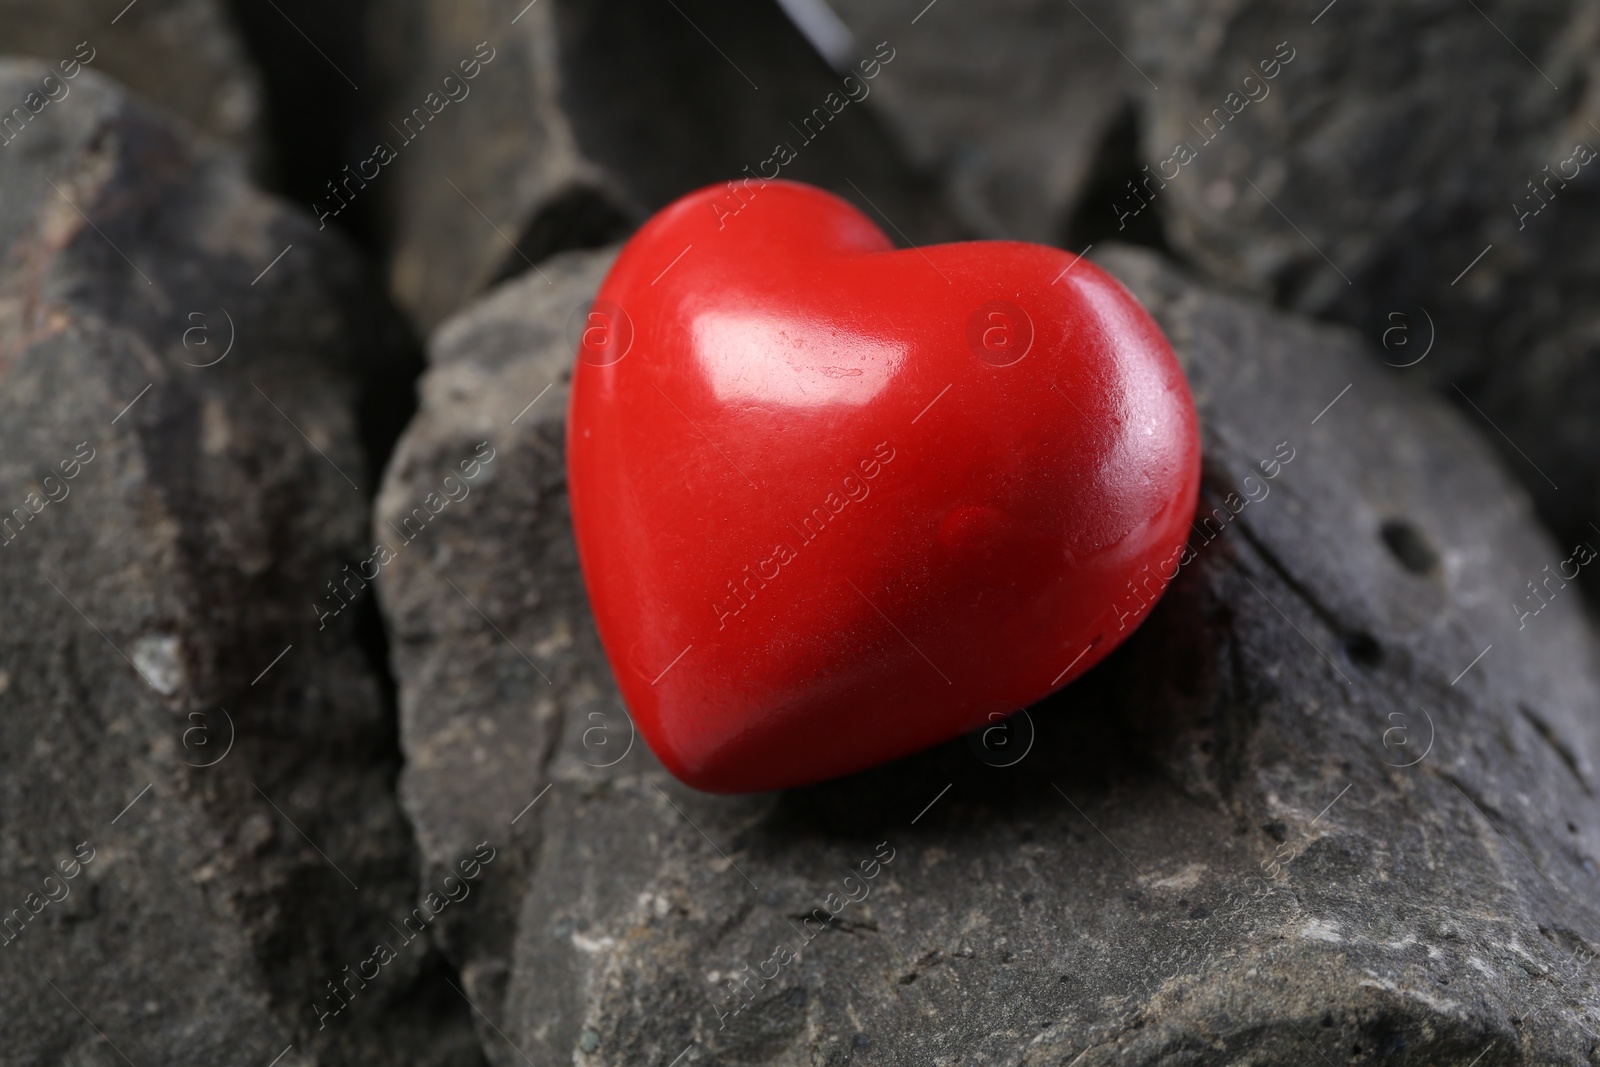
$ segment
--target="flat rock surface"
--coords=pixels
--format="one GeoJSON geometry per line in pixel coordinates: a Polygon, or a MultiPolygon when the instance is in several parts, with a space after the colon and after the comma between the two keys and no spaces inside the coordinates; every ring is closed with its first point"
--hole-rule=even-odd
{"type": "MultiPolygon", "coordinates": [[[[13,1063],[476,1064],[467,1005],[448,985],[427,942],[404,943],[371,983],[350,982],[345,1008],[329,991],[396,934],[417,894],[415,849],[392,791],[399,760],[381,674],[368,651],[376,620],[352,608],[319,622],[317,604],[363,547],[372,486],[359,412],[405,364],[398,320],[349,248],[248,185],[234,155],[195,144],[188,132],[88,69],[0,155],[0,602],[7,608],[0,658],[0,1062],[13,1063]]],[[[20,99],[49,69],[33,61],[0,61],[0,99],[20,99]]]]}
{"type": "Polygon", "coordinates": [[[1554,578],[1537,601],[1526,586],[1574,555],[1537,530],[1527,496],[1454,411],[1386,375],[1359,338],[1200,287],[1156,256],[1123,248],[1096,257],[1152,308],[1185,364],[1202,417],[1207,467],[1192,559],[1137,635],[1083,680],[998,729],[852,777],[786,793],[735,798],[699,795],[675,783],[633,736],[592,629],[571,542],[561,448],[574,330],[613,253],[571,253],[501,287],[434,334],[419,412],[386,475],[373,536],[403,543],[378,580],[402,700],[403,803],[419,835],[427,880],[482,838],[506,839],[503,882],[435,931],[475,1004],[482,1047],[492,1063],[669,1064],[1038,1064],[1307,1063],[1600,1063],[1595,771],[1600,660],[1577,594],[1554,578]],[[468,487],[460,464],[487,454],[468,487]]]}

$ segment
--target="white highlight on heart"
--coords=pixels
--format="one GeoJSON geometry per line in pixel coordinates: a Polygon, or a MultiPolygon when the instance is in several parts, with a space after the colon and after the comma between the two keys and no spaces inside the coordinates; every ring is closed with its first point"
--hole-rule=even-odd
{"type": "Polygon", "coordinates": [[[852,324],[719,310],[700,315],[693,324],[694,347],[702,370],[719,401],[815,408],[842,405],[857,406],[869,403],[889,384],[906,360],[906,347],[889,338],[867,336],[852,324]]]}

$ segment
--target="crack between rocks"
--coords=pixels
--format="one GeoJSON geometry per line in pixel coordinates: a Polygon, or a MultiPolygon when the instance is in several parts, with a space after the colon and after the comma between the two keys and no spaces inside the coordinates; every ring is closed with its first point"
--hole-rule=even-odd
{"type": "MultiPolygon", "coordinates": [[[[550,731],[550,737],[540,757],[539,766],[539,781],[544,784],[552,781],[550,771],[566,734],[566,714],[558,697],[557,709],[550,731]]],[[[539,822],[542,828],[542,817],[539,822]]]]}
{"type": "Polygon", "coordinates": [[[1247,522],[1239,515],[1236,524],[1245,540],[1253,546],[1267,564],[1334,634],[1341,641],[1346,635],[1355,632],[1355,628],[1346,626],[1335,611],[1322,602],[1307,585],[1293,575],[1276,553],[1268,547],[1249,527],[1247,522]]]}
{"type": "MultiPolygon", "coordinates": [[[[835,928],[844,933],[860,936],[860,932],[881,933],[880,928],[876,923],[868,921],[858,921],[838,919],[832,921],[823,929],[835,928]]],[[[802,921],[806,919],[815,918],[813,914],[790,916],[788,918],[795,921],[802,921]]]]}
{"type": "Polygon", "coordinates": [[[1525,704],[1519,702],[1517,706],[1522,716],[1555,753],[1572,774],[1587,796],[1594,796],[1593,790],[1581,771],[1576,755],[1566,743],[1556,735],[1551,725],[1525,704]]]}

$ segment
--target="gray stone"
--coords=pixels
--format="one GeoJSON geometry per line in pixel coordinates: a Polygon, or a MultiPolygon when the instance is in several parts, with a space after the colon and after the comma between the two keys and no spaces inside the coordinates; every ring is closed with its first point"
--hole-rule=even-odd
{"type": "MultiPolygon", "coordinates": [[[[262,108],[260,80],[248,59],[221,0],[176,0],[120,5],[88,0],[53,0],[45,5],[27,0],[0,0],[0,48],[8,55],[36,57],[52,63],[72,58],[82,42],[88,46],[78,57],[92,56],[90,68],[115,78],[141,96],[175,112],[199,130],[242,151],[259,163],[264,152],[258,125],[262,108]]],[[[20,98],[0,101],[7,110],[22,103],[20,98]]]]}
{"type": "MultiPolygon", "coordinates": [[[[1462,4],[1414,0],[1368,8],[1341,2],[1318,14],[1272,3],[1141,3],[1128,8],[1134,51],[1162,88],[1147,95],[1143,162],[1157,172],[1182,141],[1199,150],[1153,198],[1173,248],[1219,281],[1299,310],[1356,325],[1397,366],[1417,360],[1437,332],[1430,356],[1409,371],[1464,408],[1497,447],[1562,538],[1594,534],[1587,522],[1600,519],[1600,364],[1600,313],[1591,297],[1600,283],[1600,166],[1568,164],[1567,177],[1533,192],[1581,142],[1600,151],[1600,117],[1587,86],[1600,74],[1600,26],[1593,5],[1574,0],[1462,4]],[[1258,65],[1272,59],[1282,41],[1295,57],[1272,82],[1260,83],[1258,65]],[[1244,79],[1253,72],[1263,100],[1244,104],[1244,79]]],[[[1110,202],[1086,207],[1112,217],[1110,202]]]]}
{"type": "Polygon", "coordinates": [[[869,0],[830,0],[856,41],[893,40],[901,51],[893,67],[884,71],[869,105],[881,113],[916,165],[939,175],[952,208],[972,232],[988,237],[1058,243],[1090,186],[1102,148],[1150,85],[1119,49],[1130,47],[1123,26],[1123,5],[1087,0],[1074,7],[1055,0],[1002,0],[981,4],[938,3],[918,12],[869,0]]]}
{"type": "MultiPolygon", "coordinates": [[[[462,998],[448,987],[426,942],[409,946],[321,1027],[313,1006],[407,916],[416,894],[415,852],[391,788],[399,759],[382,677],[369,656],[376,619],[342,611],[321,628],[313,605],[364,546],[372,478],[361,438],[382,428],[359,414],[407,364],[400,321],[348,246],[247,184],[236,156],[203,143],[90,68],[0,154],[0,600],[8,612],[0,647],[0,1058],[8,1063],[131,1063],[430,1064],[479,1062],[462,998]]],[[[0,99],[19,99],[48,73],[40,62],[0,61],[0,99]]]]}
{"type": "MultiPolygon", "coordinates": [[[[522,0],[408,0],[373,13],[372,51],[385,100],[377,133],[395,153],[368,191],[356,181],[349,195],[385,197],[391,236],[390,283],[399,302],[425,331],[497,280],[538,268],[546,256],[564,249],[594,247],[619,237],[665,203],[698,187],[764,172],[828,187],[870,211],[869,201],[891,212],[890,227],[919,243],[956,236],[934,188],[905,164],[871,112],[847,99],[842,78],[820,60],[773,3],[729,7],[702,0],[640,5],[626,0],[522,0]],[[782,168],[764,167],[779,143],[789,143],[797,156],[782,168]],[[839,105],[801,129],[833,92],[839,105]]],[[[877,40],[861,43],[857,60],[873,58],[877,40]]],[[[871,100],[871,82],[854,94],[871,100]]]]}
{"type": "Polygon", "coordinates": [[[505,833],[517,882],[436,932],[476,1005],[490,1062],[625,1064],[1003,1063],[1016,1065],[1331,1062],[1600,1063],[1597,894],[1600,647],[1575,594],[1554,578],[1540,601],[1525,586],[1573,555],[1538,530],[1529,500],[1474,431],[1446,405],[1385,376],[1359,337],[1204,288],[1146,252],[1114,248],[1097,257],[1153,310],[1185,363],[1202,417],[1207,464],[1192,560],[1138,633],[1100,667],[985,741],[958,741],[849,778],[773,795],[713,798],[678,786],[632,735],[589,619],[568,524],[562,441],[571,326],[608,266],[611,252],[568,254],[506,285],[444,325],[431,342],[420,411],[387,474],[375,530],[380,539],[486,442],[495,452],[466,497],[439,509],[379,579],[402,706],[403,794],[431,878],[478,839],[505,833]]]}
{"type": "MultiPolygon", "coordinates": [[[[518,920],[542,832],[541,809],[555,793],[528,807],[549,784],[552,760],[603,783],[610,772],[581,767],[581,756],[601,765],[627,747],[626,769],[649,759],[641,742],[633,743],[593,627],[578,571],[565,490],[563,426],[572,351],[567,332],[592,299],[615,251],[557,255],[542,270],[510,281],[438,330],[429,346],[430,369],[420,383],[421,410],[396,447],[376,504],[372,536],[394,552],[377,580],[400,693],[401,735],[406,762],[399,789],[421,849],[425,883],[438,880],[479,840],[509,841],[469,923],[445,917],[437,938],[461,974],[466,993],[500,1026],[518,920]],[[493,458],[472,468],[485,441],[493,458]]],[[[498,1064],[508,1051],[493,1029],[480,1023],[486,1050],[498,1064]]]]}

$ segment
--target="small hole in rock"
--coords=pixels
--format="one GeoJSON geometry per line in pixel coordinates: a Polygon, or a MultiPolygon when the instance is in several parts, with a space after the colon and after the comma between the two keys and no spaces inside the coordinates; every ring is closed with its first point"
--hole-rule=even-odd
{"type": "Polygon", "coordinates": [[[1343,645],[1346,653],[1353,662],[1370,667],[1375,667],[1381,663],[1383,656],[1381,647],[1371,634],[1364,632],[1357,632],[1344,636],[1343,645]]]}
{"type": "Polygon", "coordinates": [[[1418,529],[1404,520],[1389,520],[1381,526],[1380,535],[1391,552],[1406,569],[1417,574],[1427,574],[1435,570],[1439,563],[1438,555],[1418,529]]]}

